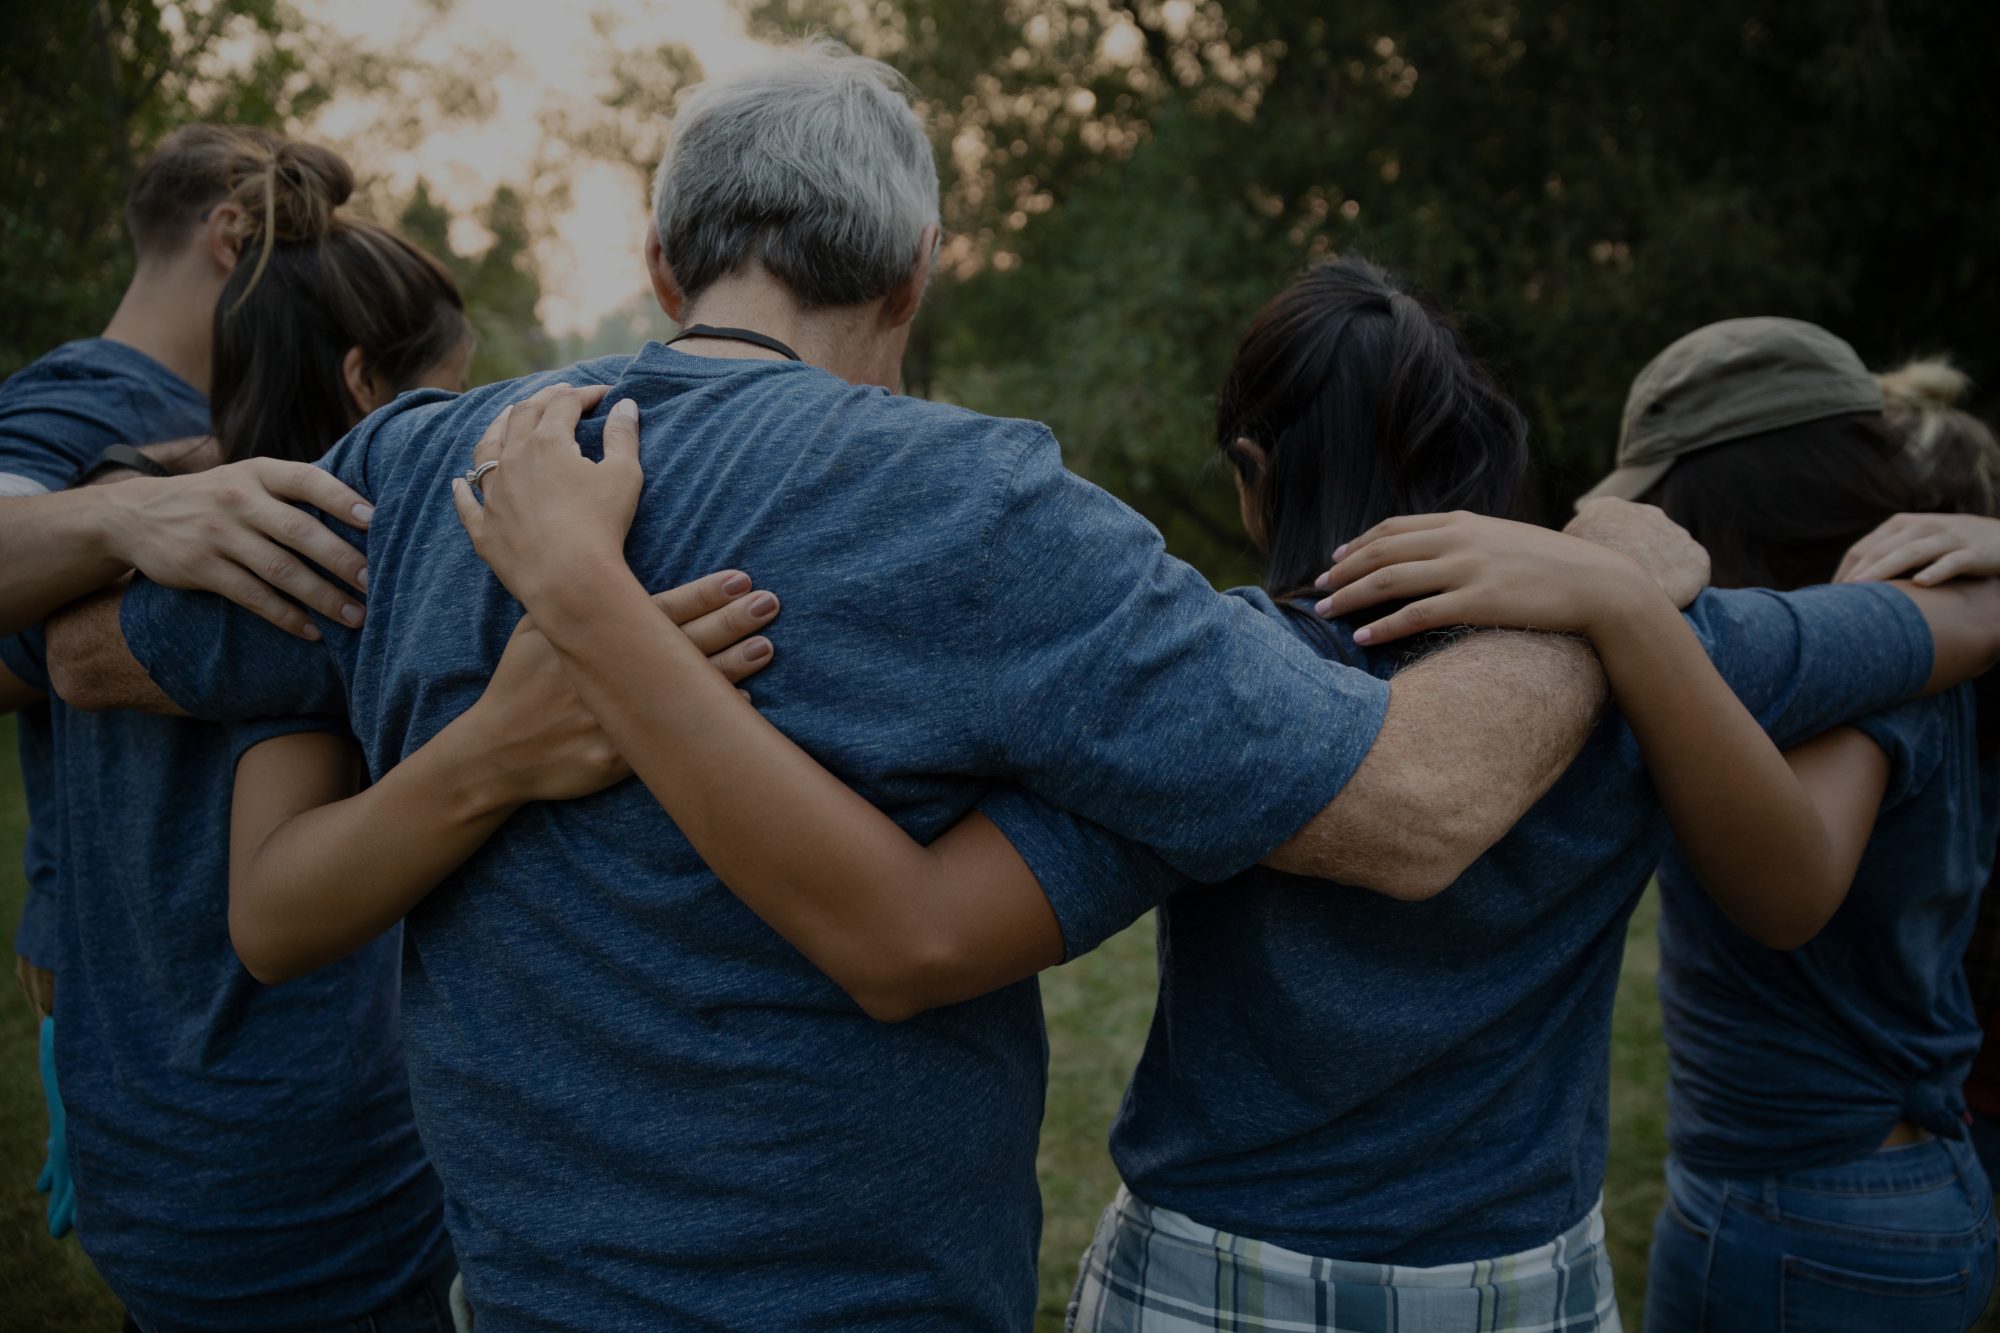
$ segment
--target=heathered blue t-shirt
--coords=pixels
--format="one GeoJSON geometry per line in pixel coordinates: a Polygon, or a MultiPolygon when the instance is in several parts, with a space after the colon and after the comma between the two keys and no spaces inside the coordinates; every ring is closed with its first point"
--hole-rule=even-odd
{"type": "MultiPolygon", "coordinates": [[[[1135,1195],[1223,1231],[1332,1259],[1425,1266],[1486,1259],[1546,1244],[1578,1222],[1599,1198],[1606,1161],[1610,1024],[1627,922],[1670,836],[1634,736],[1613,708],[1562,777],[1510,832],[1440,896],[1416,904],[1255,868],[1226,883],[1183,887],[1158,909],[1159,997],[1148,1041],[1111,1134],[1111,1155],[1135,1195]]],[[[1879,584],[1779,593],[1704,592],[1687,616],[1724,679],[1781,744],[1917,692],[1931,669],[1931,637],[1910,600],[1879,584]]],[[[1010,834],[1055,901],[1085,899],[1094,879],[1101,901],[1132,908],[1173,888],[1147,855],[1019,796],[1004,797],[1010,834]]],[[[1241,596],[1329,657],[1388,677],[1400,652],[1357,648],[1345,623],[1326,624],[1248,589],[1241,596]]],[[[1087,947],[1114,922],[1077,917],[1072,947],[1087,947]]]]}
{"type": "MultiPolygon", "coordinates": [[[[101,337],[66,343],[0,383],[0,497],[33,495],[63,489],[109,445],[149,443],[207,434],[209,427],[208,403],[202,393],[152,358],[126,345],[101,337]]],[[[53,969],[53,908],[58,850],[53,841],[60,819],[52,773],[52,728],[47,707],[38,705],[17,714],[17,736],[30,822],[24,848],[24,871],[28,889],[13,949],[40,967],[53,969]]]]}
{"type": "Polygon", "coordinates": [[[2000,765],[1979,755],[1974,692],[1967,686],[1861,719],[1857,724],[1891,759],[1891,779],[1871,838],[1845,901],[1814,940],[1789,953],[1765,948],[1737,929],[1712,905],[1677,852],[1662,865],[1660,998],[1669,1056],[1669,1144],[1676,1156],[1697,1170],[1723,1174],[1760,1174],[1853,1161],[1877,1149],[1900,1118],[1947,1138],[1965,1136],[1962,1085],[1983,1037],[1962,960],[1993,865],[2000,824],[2000,765]]]}
{"type": "MultiPolygon", "coordinates": [[[[525,807],[408,918],[404,1010],[413,1091],[482,1333],[531,1328],[1028,1329],[1035,1305],[1039,1207],[1034,1170],[1046,1064],[1037,988],[1030,981],[893,1026],[875,1022],[719,883],[641,785],[630,781],[587,800],[525,807]]],[[[647,481],[626,555],[655,590],[734,565],[786,599],[781,653],[756,684],[759,708],[803,747],[922,841],[937,837],[999,783],[1012,783],[1151,846],[1190,877],[1224,879],[1267,854],[1331,801],[1365,755],[1386,710],[1387,685],[1364,672],[1337,669],[1250,607],[1215,594],[1136,513],[1064,470],[1047,429],[857,387],[801,363],[704,358],[655,346],[559,373],[638,401],[647,481]]],[[[327,457],[328,468],[372,499],[369,618],[359,632],[328,623],[321,648],[285,638],[217,599],[137,585],[122,614],[130,647],[175,701],[209,716],[344,706],[377,774],[413,751],[479,696],[519,614],[457,524],[448,486],[501,406],[558,377],[555,373],[446,399],[414,394],[369,419],[327,457]]]]}
{"type": "MultiPolygon", "coordinates": [[[[400,936],[394,931],[345,960],[278,987],[261,986],[242,969],[228,935],[228,844],[235,761],[261,739],[330,725],[305,718],[229,725],[133,713],[87,713],[55,703],[53,713],[64,854],[55,904],[56,1060],[67,1118],[78,1237],[108,1286],[151,1329],[231,1330],[321,1327],[364,1318],[449,1260],[439,1186],[415,1133],[398,1024],[400,936]]],[[[24,680],[48,688],[37,635],[0,639],[0,660],[24,680]]]]}

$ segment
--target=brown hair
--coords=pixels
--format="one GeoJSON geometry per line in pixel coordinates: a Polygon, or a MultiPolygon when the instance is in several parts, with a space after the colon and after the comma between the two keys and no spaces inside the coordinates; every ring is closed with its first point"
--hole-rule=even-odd
{"type": "Polygon", "coordinates": [[[126,203],[126,221],[137,254],[141,261],[172,252],[184,242],[188,230],[218,204],[230,198],[237,183],[283,156],[322,174],[347,177],[349,191],[353,183],[346,164],[330,150],[313,145],[289,143],[284,137],[263,129],[200,123],[181,127],[161,141],[138,169],[126,203]]]}
{"type": "Polygon", "coordinates": [[[357,422],[362,412],[348,391],[341,366],[350,348],[359,348],[366,368],[396,393],[407,389],[472,336],[453,277],[433,257],[388,229],[351,217],[340,209],[352,190],[353,176],[336,156],[288,142],[258,162],[239,160],[231,170],[226,197],[245,211],[239,260],[219,299],[214,329],[211,416],[224,459],[266,456],[315,459],[357,422]]]}
{"type": "Polygon", "coordinates": [[[1957,497],[1957,510],[1991,516],[2000,515],[2000,447],[1987,424],[1956,406],[1971,386],[1968,377],[1944,357],[1914,360],[1877,378],[1885,397],[1888,426],[1901,438],[1919,473],[1936,494],[1957,497]]]}

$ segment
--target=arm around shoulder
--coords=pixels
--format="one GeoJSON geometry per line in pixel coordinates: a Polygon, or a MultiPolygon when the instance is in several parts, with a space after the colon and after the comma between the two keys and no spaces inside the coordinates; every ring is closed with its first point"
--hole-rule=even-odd
{"type": "Polygon", "coordinates": [[[132,710],[175,715],[187,715],[149,676],[129,648],[121,628],[120,614],[129,580],[124,581],[70,606],[53,616],[47,623],[49,677],[54,692],[69,706],[86,711],[132,710]]]}

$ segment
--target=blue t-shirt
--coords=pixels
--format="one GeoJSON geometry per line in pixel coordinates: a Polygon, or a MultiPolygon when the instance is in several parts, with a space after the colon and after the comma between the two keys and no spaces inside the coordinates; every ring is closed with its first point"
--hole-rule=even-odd
{"type": "MultiPolygon", "coordinates": [[[[111,1290],[150,1327],[259,1332],[277,1327],[317,1327],[364,1318],[447,1260],[440,1189],[415,1132],[397,1020],[400,940],[395,932],[336,964],[275,988],[259,985],[240,965],[228,935],[228,845],[235,761],[261,739],[330,725],[305,718],[227,725],[132,713],[88,713],[55,704],[54,723],[64,851],[56,909],[56,1060],[67,1118],[78,1237],[111,1290]]],[[[32,637],[0,639],[0,659],[25,680],[47,687],[32,637]]]]}
{"type": "MultiPolygon", "coordinates": [[[[1489,1258],[1545,1244],[1579,1221],[1599,1198],[1607,1154],[1609,1031],[1627,921],[1670,836],[1631,729],[1610,709],[1570,768],[1518,824],[1442,895],[1417,904],[1256,868],[1224,884],[1181,888],[1158,911],[1160,990],[1151,1032],[1111,1135],[1112,1157],[1135,1195],[1215,1228],[1305,1253],[1353,1261],[1428,1266],[1489,1258]]],[[[1724,679],[1781,744],[1915,693],[1931,669],[1931,637],[1910,600],[1879,584],[1779,593],[1705,592],[1687,617],[1724,679]]],[[[1010,834],[1044,884],[1130,905],[1173,888],[1143,856],[1070,819],[1017,796],[1007,798],[1010,834]]],[[[1248,590],[1242,596],[1330,657],[1388,676],[1398,652],[1357,649],[1348,633],[1248,590]]],[[[1078,921],[1080,946],[1114,924],[1078,921]]]]}
{"type": "Polygon", "coordinates": [[[1974,692],[1967,686],[1861,719],[1856,725],[1890,757],[1891,779],[1872,835],[1846,899],[1814,940],[1791,952],[1767,949],[1736,928],[1710,901],[1677,852],[1662,865],[1660,998],[1669,1057],[1668,1140],[1675,1155],[1694,1169],[1723,1174],[1761,1174],[1858,1160],[1879,1146],[1900,1118],[1948,1138],[1965,1136],[1962,1084],[1983,1039],[1962,960],[1993,865],[2000,820],[2000,766],[1979,755],[1974,692]]]}
{"type": "MultiPolygon", "coordinates": [[[[0,387],[0,498],[62,490],[109,445],[147,443],[207,434],[210,426],[206,397],[155,360],[126,345],[101,337],[66,343],[8,378],[0,387]]],[[[47,706],[37,705],[17,714],[18,746],[30,821],[24,847],[24,871],[28,889],[14,943],[14,950],[39,966],[52,969],[57,850],[53,837],[60,822],[52,765],[52,727],[47,706]]]]}
{"type": "MultiPolygon", "coordinates": [[[[1046,1067],[1037,990],[1030,981],[893,1026],[875,1022],[719,883],[641,785],[630,781],[583,801],[526,806],[409,917],[403,1014],[419,1122],[446,1188],[448,1217],[483,1333],[525,1328],[1027,1329],[1033,1316],[1039,1213],[1034,1167],[1046,1067]]],[[[1192,877],[1222,879],[1263,857],[1330,802],[1367,752],[1387,705],[1383,681],[1337,668],[1164,552],[1157,531],[1107,494],[1066,472],[1047,429],[858,387],[799,363],[704,358],[655,346],[559,373],[638,401],[647,481],[626,556],[655,590],[733,564],[787,599],[780,656],[757,680],[758,705],[773,722],[921,841],[937,837],[999,783],[1015,783],[1151,846],[1192,877]]],[[[496,412],[556,374],[445,399],[410,394],[351,433],[325,464],[378,505],[368,534],[369,617],[360,632],[327,623],[322,647],[288,639],[218,599],[137,585],[124,603],[126,639],[157,682],[191,712],[226,715],[344,706],[377,774],[420,746],[480,695],[519,613],[460,530],[448,489],[496,412]]]]}

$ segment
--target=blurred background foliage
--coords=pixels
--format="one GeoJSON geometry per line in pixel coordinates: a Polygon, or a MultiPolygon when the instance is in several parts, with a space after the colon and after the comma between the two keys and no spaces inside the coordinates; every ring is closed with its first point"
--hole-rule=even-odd
{"type": "MultiPolygon", "coordinates": [[[[1984,385],[2000,376],[1992,313],[2000,303],[2000,156],[1992,147],[2000,5],[1943,0],[1772,0],[1662,3],[1633,0],[1140,0],[746,0],[752,31],[774,37],[821,28],[898,65],[918,87],[945,177],[946,261],[912,348],[910,388],[984,410],[1048,420],[1080,469],[1145,511],[1177,551],[1222,580],[1249,573],[1227,485],[1209,472],[1211,396],[1246,319],[1298,267],[1331,252],[1367,252],[1445,299],[1530,413],[1538,445],[1537,503],[1550,515],[1608,464],[1626,383],[1651,353],[1696,324],[1731,315],[1780,312],[1828,324],[1879,366],[1914,352],[1949,351],[1984,385]]],[[[218,116],[305,130],[328,100],[364,91],[395,110],[349,150],[365,170],[371,147],[488,110],[501,85],[477,69],[432,67],[321,32],[275,0],[81,0],[20,4],[0,86],[0,371],[102,323],[127,272],[116,199],[145,145],[181,120],[218,116]]],[[[626,349],[661,326],[635,279],[635,300],[590,334],[553,340],[539,325],[533,241],[563,193],[565,163],[588,159],[629,165],[637,210],[675,91],[701,75],[686,49],[623,46],[614,14],[581,10],[606,50],[594,109],[544,126],[557,151],[525,147],[520,184],[501,188],[463,229],[426,190],[363,202],[451,260],[480,322],[479,378],[520,373],[566,356],[626,349]]]]}

